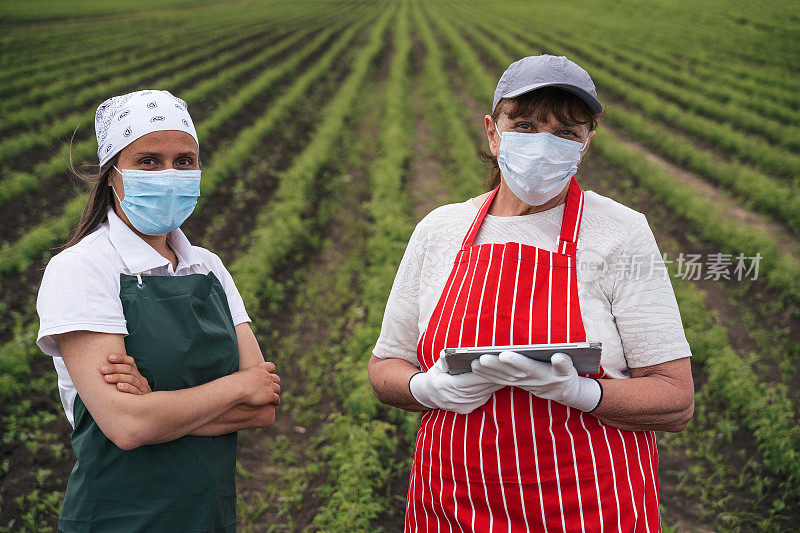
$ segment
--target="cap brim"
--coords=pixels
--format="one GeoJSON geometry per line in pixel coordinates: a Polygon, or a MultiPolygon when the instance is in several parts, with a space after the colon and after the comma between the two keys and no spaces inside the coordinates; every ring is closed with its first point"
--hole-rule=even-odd
{"type": "Polygon", "coordinates": [[[548,82],[525,86],[502,96],[502,98],[513,98],[532,91],[545,87],[558,87],[574,94],[583,100],[593,113],[600,114],[604,108],[597,98],[581,88],[573,85],[561,83],[546,83],[548,82]]]}

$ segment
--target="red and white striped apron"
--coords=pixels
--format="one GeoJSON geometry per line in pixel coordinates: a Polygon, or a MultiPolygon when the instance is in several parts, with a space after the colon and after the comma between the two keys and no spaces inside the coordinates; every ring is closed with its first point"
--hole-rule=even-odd
{"type": "MultiPolygon", "coordinates": [[[[405,531],[660,531],[658,500],[658,459],[655,435],[652,431],[626,431],[603,425],[596,417],[552,401],[541,399],[520,388],[506,387],[495,393],[484,406],[467,415],[441,410],[423,412],[416,442],[405,517],[405,531]]],[[[416,351],[423,370],[430,369],[443,348],[536,343],[578,342],[586,340],[578,299],[576,269],[576,245],[583,207],[583,193],[573,176],[568,193],[557,253],[518,243],[471,245],[497,192],[496,188],[483,204],[465,237],[450,275],[416,351]]],[[[606,377],[602,367],[597,377],[606,377]]]]}

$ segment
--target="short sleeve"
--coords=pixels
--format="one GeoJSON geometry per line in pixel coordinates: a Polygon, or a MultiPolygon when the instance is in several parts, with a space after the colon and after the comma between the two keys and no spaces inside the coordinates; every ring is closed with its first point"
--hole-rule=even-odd
{"type": "Polygon", "coordinates": [[[119,294],[119,281],[118,274],[100,266],[96,260],[80,252],[68,249],[53,257],[47,265],[38,293],[36,306],[40,324],[36,343],[45,354],[55,357],[61,357],[60,350],[51,335],[82,330],[104,333],[127,334],[126,322],[119,294]]]}
{"type": "Polygon", "coordinates": [[[629,368],[650,366],[690,356],[691,352],[684,331],[677,303],[668,273],[652,232],[644,215],[639,213],[631,229],[628,242],[617,261],[611,307],[620,337],[626,362],[629,368]]]}
{"type": "Polygon", "coordinates": [[[231,275],[217,254],[208,250],[204,250],[210,255],[212,260],[211,269],[220,281],[222,286],[225,291],[234,326],[246,322],[252,322],[246,311],[244,303],[231,275]]]}
{"type": "Polygon", "coordinates": [[[416,349],[420,333],[418,321],[420,310],[420,286],[422,267],[424,256],[424,241],[421,230],[421,225],[417,225],[406,248],[393,283],[387,303],[382,323],[380,335],[373,350],[375,356],[381,358],[397,358],[405,360],[419,367],[416,349]]]}

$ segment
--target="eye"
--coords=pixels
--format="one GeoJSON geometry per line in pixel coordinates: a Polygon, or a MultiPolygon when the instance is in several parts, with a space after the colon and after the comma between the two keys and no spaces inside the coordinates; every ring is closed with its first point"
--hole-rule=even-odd
{"type": "Polygon", "coordinates": [[[156,160],[154,158],[150,157],[144,157],[137,162],[141,166],[151,166],[156,164],[156,160]]]}
{"type": "Polygon", "coordinates": [[[533,125],[527,122],[521,122],[515,125],[515,129],[517,129],[523,131],[532,131],[533,129],[533,125]]]}
{"type": "Polygon", "coordinates": [[[183,157],[184,158],[180,158],[177,162],[178,166],[192,166],[194,162],[191,158],[183,157]]]}

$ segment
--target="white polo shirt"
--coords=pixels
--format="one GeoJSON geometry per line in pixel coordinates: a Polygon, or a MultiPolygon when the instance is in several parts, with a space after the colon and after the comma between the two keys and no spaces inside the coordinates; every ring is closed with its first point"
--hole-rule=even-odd
{"type": "Polygon", "coordinates": [[[77,392],[52,335],[66,332],[83,330],[103,333],[128,334],[120,295],[120,273],[165,276],[177,276],[214,273],[219,280],[226,294],[234,326],[251,320],[247,314],[241,297],[230,274],[218,256],[209,250],[191,244],[179,228],[167,234],[167,242],[177,255],[178,265],[174,270],[171,262],[161,255],[128,227],[113,210],[109,209],[108,220],[73,246],[53,256],[47,264],[37,298],[37,311],[41,322],[36,343],[44,353],[53,357],[58,377],[59,391],[67,418],[74,428],[73,406],[77,392]]]}

